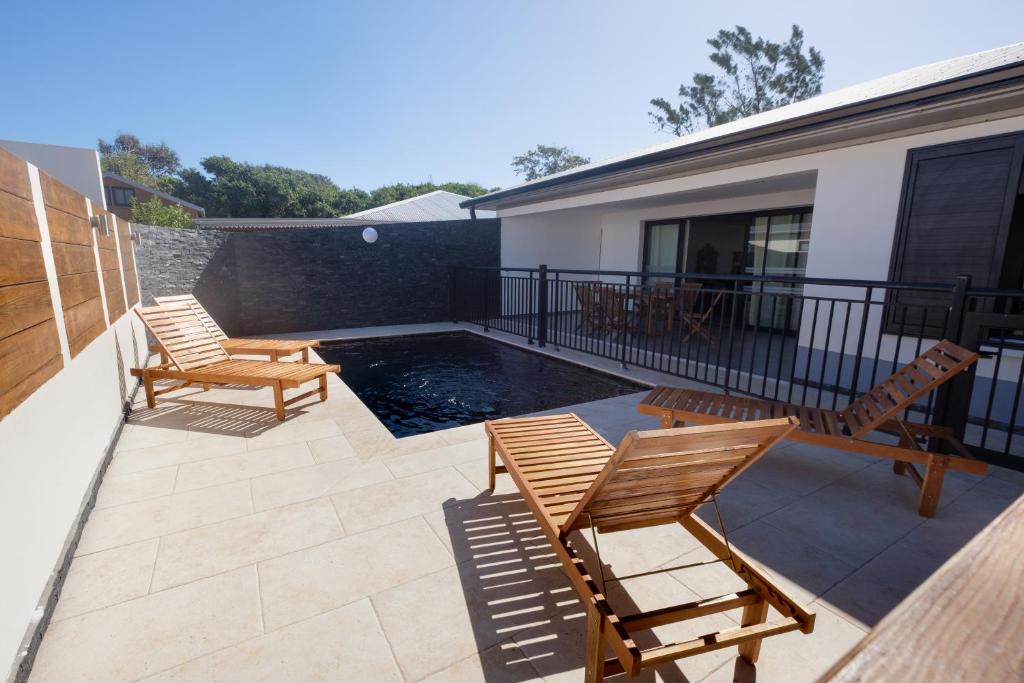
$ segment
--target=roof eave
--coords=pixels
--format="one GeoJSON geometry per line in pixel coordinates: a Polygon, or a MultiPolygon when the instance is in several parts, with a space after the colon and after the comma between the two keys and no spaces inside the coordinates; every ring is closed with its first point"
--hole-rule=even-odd
{"type": "Polygon", "coordinates": [[[832,124],[853,118],[864,118],[895,107],[912,107],[929,100],[947,97],[980,88],[999,86],[1017,81],[1024,82],[1024,62],[1016,62],[899,92],[807,114],[782,121],[677,147],[673,147],[583,170],[533,182],[460,202],[460,207],[497,210],[501,201],[516,197],[522,204],[532,194],[575,183],[580,183],[620,172],[684,159],[701,153],[746,145],[795,132],[832,124]]]}

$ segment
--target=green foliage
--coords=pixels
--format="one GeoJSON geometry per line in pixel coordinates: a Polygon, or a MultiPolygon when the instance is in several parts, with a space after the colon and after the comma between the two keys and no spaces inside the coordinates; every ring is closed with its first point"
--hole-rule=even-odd
{"type": "Polygon", "coordinates": [[[756,38],[744,27],[736,26],[734,31],[720,30],[716,36],[707,41],[715,50],[708,58],[721,70],[721,74],[696,73],[690,85],[682,84],[679,89],[680,102],[676,107],[663,98],[652,99],[650,103],[654,109],[648,113],[656,127],[679,136],[706,126],[714,126],[808,98],[820,94],[825,60],[817,49],[809,47],[805,56],[803,48],[804,34],[798,25],[793,25],[789,40],[782,44],[769,41],[761,37],[756,38]]]}
{"type": "Polygon", "coordinates": [[[529,181],[589,163],[591,159],[576,154],[569,147],[550,146],[538,144],[535,148],[530,150],[523,154],[514,156],[511,164],[515,173],[525,177],[525,181],[529,181]]]}
{"type": "Polygon", "coordinates": [[[155,225],[179,228],[187,228],[192,227],[193,221],[192,217],[179,205],[164,205],[159,198],[155,196],[144,202],[139,202],[136,198],[132,197],[132,205],[131,222],[149,225],[155,225]]]}
{"type": "Polygon", "coordinates": [[[303,218],[343,216],[440,189],[475,197],[490,191],[477,184],[453,182],[438,184],[430,182],[415,184],[398,183],[380,187],[370,192],[357,188],[341,189],[326,176],[284,167],[237,162],[226,156],[216,155],[201,159],[201,169],[182,168],[177,153],[164,143],[146,145],[132,134],[120,133],[113,142],[99,141],[103,169],[204,207],[208,217],[254,217],[303,218]]]}
{"type": "Polygon", "coordinates": [[[172,183],[175,176],[181,169],[180,160],[176,152],[163,142],[156,144],[143,144],[137,136],[127,133],[119,133],[110,144],[102,139],[98,140],[98,148],[101,154],[101,166],[104,172],[110,172],[151,187],[164,190],[172,183]]]}

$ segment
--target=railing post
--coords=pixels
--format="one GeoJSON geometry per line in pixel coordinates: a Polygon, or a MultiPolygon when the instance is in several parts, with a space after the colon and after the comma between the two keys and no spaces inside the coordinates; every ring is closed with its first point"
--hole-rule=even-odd
{"type": "MultiPolygon", "coordinates": [[[[483,299],[483,305],[482,312],[484,332],[489,332],[489,328],[488,324],[489,320],[488,312],[489,304],[489,293],[488,289],[489,275],[489,271],[483,270],[483,285],[482,289],[483,299]]],[[[499,272],[499,279],[500,277],[500,270],[499,272]]]]}
{"type": "Polygon", "coordinates": [[[542,348],[546,346],[548,322],[548,268],[546,264],[540,264],[539,269],[538,296],[537,331],[537,338],[538,346],[542,348]]]}
{"type": "MultiPolygon", "coordinates": [[[[969,369],[943,385],[937,391],[933,418],[933,422],[950,428],[958,439],[963,440],[969,415],[972,390],[976,366],[972,365],[969,369]]],[[[956,277],[951,296],[949,312],[944,333],[945,338],[960,345],[966,340],[970,345],[970,350],[977,351],[980,346],[980,338],[964,339],[963,323],[966,306],[967,293],[971,285],[971,276],[961,275],[956,277]]],[[[928,445],[931,450],[937,449],[941,443],[934,438],[928,445]]],[[[970,330],[966,330],[968,337],[975,337],[970,330]]]]}
{"type": "MultiPolygon", "coordinates": [[[[627,345],[630,328],[628,312],[624,311],[620,314],[623,326],[620,342],[621,350],[620,367],[623,371],[628,369],[627,360],[627,353],[628,355],[627,345]]],[[[631,277],[628,273],[625,277],[625,287],[623,290],[623,295],[628,295],[631,282],[631,277]]],[[[616,303],[625,306],[626,296],[624,296],[616,303]]]]}
{"type": "MultiPolygon", "coordinates": [[[[872,302],[873,288],[869,286],[866,289],[864,300],[855,358],[854,361],[853,372],[850,390],[848,395],[848,399],[851,403],[859,396],[858,391],[859,377],[862,361],[862,357],[871,302],[872,302]]],[[[845,353],[845,349],[841,349],[841,353],[845,353]]]]}
{"type": "Polygon", "coordinates": [[[453,323],[458,323],[456,284],[458,271],[456,266],[449,266],[449,285],[450,309],[451,319],[453,323]]]}

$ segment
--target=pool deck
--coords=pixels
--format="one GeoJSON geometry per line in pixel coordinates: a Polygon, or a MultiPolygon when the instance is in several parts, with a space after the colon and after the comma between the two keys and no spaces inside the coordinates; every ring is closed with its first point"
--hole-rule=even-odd
{"type": "MultiPolygon", "coordinates": [[[[580,681],[585,626],[580,605],[508,477],[501,474],[496,492],[486,492],[486,440],[480,424],[396,440],[338,378],[331,376],[329,401],[293,405],[285,423],[275,421],[270,389],[217,389],[174,393],[151,411],[140,398],[117,446],[33,669],[31,681],[237,680],[242,681],[580,681]]],[[[720,499],[731,542],[757,561],[818,614],[814,634],[790,633],[765,640],[756,673],[729,649],[678,661],[638,677],[644,681],[813,681],[861,639],[868,629],[1024,491],[1024,474],[995,468],[985,478],[948,473],[937,517],[927,520],[916,515],[916,489],[908,478],[893,475],[890,462],[784,442],[730,485],[720,499]]],[[[658,527],[600,537],[602,554],[614,574],[632,573],[703,559],[703,549],[678,528],[658,527]]],[[[643,609],[731,592],[737,588],[728,570],[712,565],[630,580],[627,584],[634,605],[643,609]]],[[[642,393],[568,407],[615,443],[628,429],[656,427],[656,421],[635,412],[642,393]]],[[[727,613],[657,630],[663,643],[730,626],[739,615],[727,613]]],[[[630,371],[632,380],[686,384],[651,373],[630,371]]],[[[403,333],[463,328],[439,325],[394,327],[403,333]]],[[[613,589],[611,599],[624,614],[628,608],[625,595],[613,589]]]]}

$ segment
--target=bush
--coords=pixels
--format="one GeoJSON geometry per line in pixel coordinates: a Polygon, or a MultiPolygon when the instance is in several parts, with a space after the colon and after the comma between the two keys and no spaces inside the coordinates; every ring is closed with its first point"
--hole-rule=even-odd
{"type": "Polygon", "coordinates": [[[144,202],[140,202],[136,199],[132,198],[132,210],[131,219],[133,223],[181,228],[191,228],[194,220],[180,205],[165,205],[155,196],[144,202]]]}

